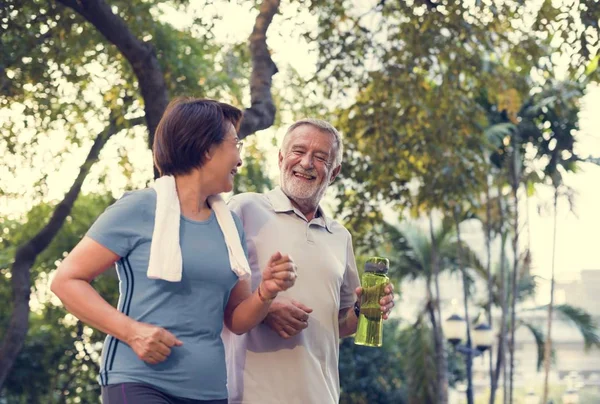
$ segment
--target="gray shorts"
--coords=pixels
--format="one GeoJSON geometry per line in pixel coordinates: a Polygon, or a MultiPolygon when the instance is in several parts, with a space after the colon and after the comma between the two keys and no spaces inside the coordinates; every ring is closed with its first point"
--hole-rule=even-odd
{"type": "Polygon", "coordinates": [[[173,396],[165,393],[148,384],[140,383],[123,383],[119,384],[102,386],[101,390],[102,394],[102,403],[105,404],[227,404],[227,399],[213,400],[197,400],[173,396]]]}

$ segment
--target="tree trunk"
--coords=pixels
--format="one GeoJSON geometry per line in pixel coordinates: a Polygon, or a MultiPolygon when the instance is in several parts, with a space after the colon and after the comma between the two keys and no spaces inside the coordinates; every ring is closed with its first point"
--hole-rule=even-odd
{"type": "Polygon", "coordinates": [[[467,350],[465,354],[466,358],[466,363],[467,389],[466,393],[467,397],[467,404],[474,404],[472,374],[472,347],[470,325],[470,320],[468,308],[468,284],[467,280],[466,269],[464,266],[462,256],[462,242],[460,230],[460,220],[458,214],[457,207],[454,208],[454,219],[457,233],[458,253],[458,264],[462,274],[463,284],[463,299],[466,328],[466,346],[467,350]]]}
{"type": "Polygon", "coordinates": [[[168,91],[164,76],[153,45],[149,42],[145,42],[135,37],[123,19],[113,13],[111,6],[103,0],[57,0],[62,4],[74,10],[90,23],[111,43],[115,45],[131,66],[138,80],[139,86],[144,102],[145,118],[149,134],[148,139],[148,146],[152,150],[155,130],[169,101],[168,91]]]}
{"type": "MultiPolygon", "coordinates": [[[[444,343],[444,336],[442,326],[442,322],[440,305],[441,299],[439,285],[439,272],[440,272],[437,241],[434,234],[432,217],[430,212],[429,217],[431,244],[432,248],[431,255],[431,264],[433,272],[433,277],[436,293],[434,312],[429,315],[435,320],[436,313],[439,322],[438,326],[433,328],[437,375],[437,390],[438,403],[443,404],[448,403],[448,397],[447,358],[444,343]]],[[[429,284],[427,289],[431,290],[429,284]]]]}
{"type": "Polygon", "coordinates": [[[506,387],[507,378],[504,372],[506,368],[505,366],[506,348],[507,343],[506,339],[507,329],[508,305],[507,284],[506,261],[505,250],[506,246],[507,234],[503,233],[501,237],[501,252],[500,257],[501,261],[500,265],[501,287],[500,285],[501,310],[500,329],[498,337],[498,345],[496,359],[496,363],[493,382],[491,386],[491,399],[495,401],[495,397],[501,373],[504,373],[503,378],[503,385],[504,389],[503,394],[503,402],[506,402],[507,398],[507,391],[506,387]]]}
{"type": "MultiPolygon", "coordinates": [[[[432,293],[431,288],[431,276],[428,276],[426,282],[426,287],[427,301],[426,308],[432,327],[432,332],[434,341],[435,355],[436,369],[435,392],[438,401],[443,398],[442,396],[445,389],[447,393],[446,385],[441,385],[441,380],[446,380],[446,368],[440,368],[439,365],[438,346],[439,341],[437,337],[441,325],[438,321],[435,306],[435,298],[432,293]]],[[[447,397],[445,401],[439,401],[442,403],[447,404],[447,397]]]]}
{"type": "MultiPolygon", "coordinates": [[[[491,226],[490,185],[490,175],[486,175],[486,217],[484,229],[485,233],[486,253],[486,269],[487,275],[488,301],[486,307],[486,311],[488,324],[492,330],[493,328],[492,308],[493,300],[493,283],[491,265],[491,226]]],[[[495,396],[493,358],[493,349],[490,347],[489,354],[489,374],[491,391],[490,394],[490,404],[494,404],[495,396]]]]}
{"type": "MultiPolygon", "coordinates": [[[[144,102],[145,116],[148,129],[148,147],[152,149],[155,131],[169,101],[168,89],[154,48],[150,42],[141,41],[133,35],[124,21],[112,12],[111,7],[103,0],[57,0],[64,5],[73,9],[89,22],[110,42],[115,45],[129,62],[137,78],[144,102]]],[[[266,42],[267,31],[279,7],[279,0],[264,0],[260,7],[253,30],[249,38],[249,45],[252,61],[252,71],[250,80],[251,106],[245,109],[238,136],[242,139],[259,130],[269,128],[274,123],[276,110],[271,93],[272,77],[278,70],[270,55],[266,42]]],[[[159,176],[155,169],[155,177],[159,176]]]]}
{"type": "Polygon", "coordinates": [[[553,207],[554,221],[553,238],[552,261],[551,287],[550,296],[550,302],[548,308],[547,333],[544,349],[544,385],[542,403],[547,403],[549,385],[549,375],[551,363],[552,341],[551,335],[553,318],[554,300],[555,276],[555,260],[556,246],[557,224],[557,211],[558,191],[558,187],[555,185],[553,207]]]}
{"type": "Polygon", "coordinates": [[[251,107],[245,110],[238,137],[242,139],[255,132],[270,127],[274,122],[276,110],[271,93],[272,77],[278,70],[270,55],[266,42],[266,34],[274,16],[277,12],[280,4],[279,0],[264,0],[260,7],[253,30],[249,38],[249,43],[253,68],[250,81],[251,91],[251,107]]]}
{"type": "MultiPolygon", "coordinates": [[[[490,402],[494,404],[501,372],[503,372],[505,368],[507,318],[508,306],[507,286],[506,263],[506,249],[507,234],[504,228],[505,219],[504,212],[502,186],[498,185],[498,195],[499,225],[501,237],[500,264],[500,286],[499,297],[501,300],[501,309],[500,330],[498,336],[498,343],[496,359],[496,364],[491,385],[490,402]]],[[[506,401],[506,377],[504,377],[504,388],[503,401],[506,401]]]]}
{"type": "Polygon", "coordinates": [[[514,356],[515,346],[517,290],[519,270],[519,198],[518,193],[520,186],[520,155],[516,139],[517,133],[512,138],[513,145],[511,177],[511,184],[514,208],[513,243],[513,269],[511,283],[511,307],[510,311],[511,315],[510,326],[510,373],[509,402],[513,404],[514,382],[514,356]]]}
{"type": "Polygon", "coordinates": [[[3,387],[10,370],[23,347],[28,330],[29,324],[30,270],[39,254],[49,245],[61,228],[65,220],[69,215],[81,189],[82,185],[92,166],[98,159],[99,153],[110,137],[118,131],[113,118],[111,124],[101,133],[97,137],[80,169],[79,174],[61,202],[57,205],[48,223],[31,239],[18,248],[11,269],[11,280],[13,299],[13,309],[8,326],[0,347],[0,392],[3,387]]]}

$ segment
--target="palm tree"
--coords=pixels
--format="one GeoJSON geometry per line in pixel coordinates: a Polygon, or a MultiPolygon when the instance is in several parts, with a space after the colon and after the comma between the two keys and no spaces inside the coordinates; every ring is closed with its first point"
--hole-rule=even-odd
{"type": "MultiPolygon", "coordinates": [[[[573,153],[574,133],[578,126],[578,100],[583,94],[586,80],[558,82],[548,78],[541,91],[532,92],[521,105],[516,89],[509,89],[506,93],[507,97],[512,98],[511,111],[500,108],[483,96],[480,101],[482,105],[488,112],[488,119],[491,125],[484,132],[485,143],[483,149],[485,159],[489,160],[491,173],[495,178],[501,197],[503,185],[510,184],[512,204],[505,204],[506,213],[511,206],[512,213],[506,217],[511,220],[513,225],[511,234],[513,251],[513,257],[511,279],[510,323],[516,324],[516,289],[523,271],[526,267],[519,269],[519,235],[520,220],[519,216],[520,192],[522,184],[526,189],[526,196],[532,190],[534,183],[556,177],[559,168],[568,171],[574,169],[576,161],[586,161],[573,153]],[[531,159],[525,159],[526,146],[536,151],[536,155],[531,159]],[[532,160],[543,164],[543,168],[536,171],[531,164],[532,160]]],[[[509,397],[512,402],[512,389],[514,373],[514,337],[515,327],[510,327],[510,356],[509,397]]],[[[551,315],[548,325],[548,334],[551,330],[551,315]]],[[[484,224],[489,227],[489,215],[484,224]]],[[[529,256],[528,248],[524,255],[529,256]]],[[[492,392],[495,386],[492,382],[492,392]]]]}
{"type": "MultiPolygon", "coordinates": [[[[491,246],[493,240],[500,238],[500,286],[501,306],[500,331],[498,335],[498,342],[495,367],[493,363],[494,356],[490,350],[489,362],[490,384],[491,391],[489,403],[494,404],[500,373],[504,370],[504,381],[508,379],[505,365],[508,304],[507,274],[506,270],[509,265],[506,259],[506,245],[509,235],[508,223],[509,217],[507,210],[508,204],[505,200],[504,189],[509,180],[504,168],[508,155],[507,140],[512,138],[516,126],[490,105],[488,99],[481,99],[482,105],[488,110],[489,120],[492,124],[484,130],[484,134],[480,152],[483,159],[489,163],[485,191],[479,206],[475,206],[475,217],[481,221],[485,237],[486,253],[486,272],[488,296],[488,303],[485,308],[488,323],[492,328],[493,324],[492,310],[494,287],[491,246]],[[492,195],[492,190],[496,190],[496,194],[492,195]]],[[[504,383],[504,396],[506,401],[508,383],[504,383]]]]}
{"type": "Polygon", "coordinates": [[[547,163],[542,171],[542,177],[553,186],[554,192],[553,210],[554,218],[554,236],[552,258],[552,269],[550,299],[548,307],[547,337],[546,341],[544,366],[545,374],[544,391],[542,401],[546,403],[548,394],[548,379],[550,367],[550,353],[552,349],[552,341],[551,336],[554,302],[554,259],[556,247],[556,218],[559,193],[563,185],[561,172],[575,171],[577,162],[583,160],[574,153],[573,147],[575,142],[574,134],[578,129],[579,99],[583,96],[586,80],[557,82],[550,79],[542,92],[531,97],[528,102],[523,105],[520,112],[522,119],[518,127],[519,136],[523,139],[522,143],[531,142],[537,146],[537,157],[547,157],[547,163]]]}
{"type": "MultiPolygon", "coordinates": [[[[482,265],[473,250],[466,245],[458,242],[452,220],[444,220],[440,226],[435,227],[430,214],[429,219],[429,229],[427,230],[415,223],[404,223],[398,226],[393,226],[386,223],[384,228],[392,248],[391,271],[392,276],[410,280],[421,279],[425,280],[425,287],[426,301],[422,312],[428,315],[433,336],[436,362],[436,389],[438,396],[437,402],[443,402],[443,397],[447,397],[447,358],[440,311],[440,296],[438,282],[438,275],[444,271],[455,271],[460,270],[458,263],[459,257],[462,251],[463,262],[470,266],[476,266],[481,269],[482,265]],[[435,294],[432,288],[435,287],[435,294]]],[[[466,284],[472,283],[472,278],[467,275],[466,284]]]]}
{"type": "MultiPolygon", "coordinates": [[[[587,350],[592,347],[600,347],[600,331],[598,326],[594,321],[591,315],[584,310],[567,304],[554,306],[554,314],[578,329],[584,340],[584,346],[587,350]]],[[[523,326],[530,331],[537,345],[537,369],[539,370],[544,362],[552,358],[552,350],[547,351],[547,334],[536,324],[524,318],[525,313],[548,311],[549,304],[532,308],[517,310],[514,331],[523,326]]],[[[515,298],[516,302],[522,302],[535,296],[537,288],[536,277],[526,275],[520,278],[516,288],[517,292],[515,298]]],[[[503,285],[506,281],[502,279],[502,267],[507,267],[508,261],[502,266],[500,262],[494,266],[493,281],[494,291],[492,305],[499,307],[506,303],[507,299],[503,295],[503,285]]],[[[486,279],[486,272],[477,267],[474,267],[476,274],[482,279],[486,279]]],[[[489,301],[479,302],[479,307],[484,308],[489,305],[489,301]]],[[[512,333],[512,326],[509,322],[506,327],[512,333]]],[[[519,265],[524,266],[523,257],[519,265]]],[[[503,355],[498,354],[498,360],[503,355]]],[[[499,374],[496,374],[496,383],[499,374]]],[[[502,347],[498,346],[499,352],[502,347]]]]}
{"type": "MultiPolygon", "coordinates": [[[[463,287],[463,298],[465,321],[467,325],[470,325],[470,320],[468,306],[468,298],[469,292],[466,268],[463,259],[463,249],[464,245],[462,241],[460,230],[461,217],[460,205],[457,204],[454,208],[454,221],[456,233],[457,249],[457,263],[462,275],[463,287]]],[[[466,356],[467,388],[467,400],[468,404],[474,404],[472,380],[472,356],[471,327],[467,326],[466,331],[466,346],[468,350],[466,356]]]]}
{"type": "Polygon", "coordinates": [[[554,303],[555,273],[556,236],[557,232],[557,208],[559,188],[556,184],[554,188],[553,213],[553,243],[552,252],[551,277],[550,298],[550,302],[548,306],[547,331],[547,337],[544,348],[544,385],[542,398],[542,402],[547,402],[548,394],[548,384],[550,368],[550,360],[552,349],[552,326],[554,303]]]}

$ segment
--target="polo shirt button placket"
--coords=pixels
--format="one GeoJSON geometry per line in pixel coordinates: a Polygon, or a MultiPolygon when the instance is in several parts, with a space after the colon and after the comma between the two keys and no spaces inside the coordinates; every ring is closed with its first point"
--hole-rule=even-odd
{"type": "Polygon", "coordinates": [[[311,228],[311,223],[309,222],[307,222],[306,231],[306,241],[311,244],[315,243],[314,242],[314,240],[312,236],[310,226],[311,228]]]}

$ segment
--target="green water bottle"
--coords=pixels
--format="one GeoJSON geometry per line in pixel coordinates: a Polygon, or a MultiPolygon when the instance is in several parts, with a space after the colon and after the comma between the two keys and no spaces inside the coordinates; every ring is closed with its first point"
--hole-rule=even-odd
{"type": "Polygon", "coordinates": [[[378,257],[370,257],[366,262],[364,272],[361,279],[362,289],[360,309],[358,321],[357,331],[355,335],[355,344],[376,347],[382,346],[382,335],[383,327],[382,314],[379,301],[385,295],[384,288],[390,282],[387,274],[389,267],[389,259],[378,257]]]}

